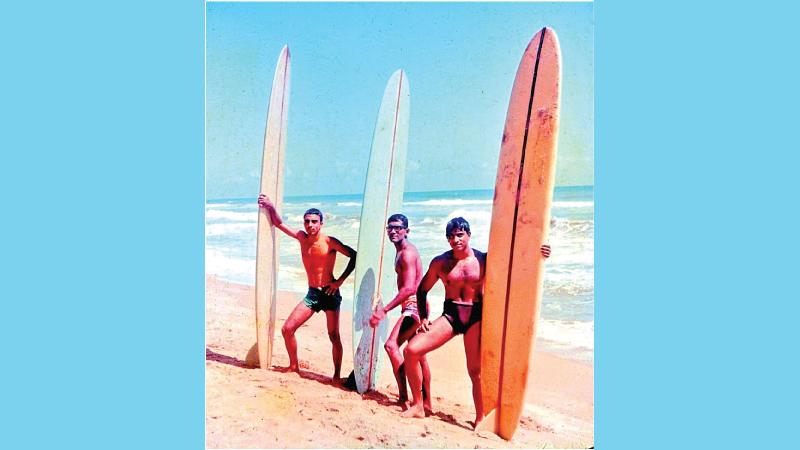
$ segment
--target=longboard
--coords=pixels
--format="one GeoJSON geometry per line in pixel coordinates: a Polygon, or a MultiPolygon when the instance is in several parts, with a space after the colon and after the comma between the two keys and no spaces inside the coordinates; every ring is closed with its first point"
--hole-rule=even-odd
{"type": "Polygon", "coordinates": [[[355,273],[355,297],[353,303],[353,330],[354,370],[357,389],[360,394],[375,387],[384,345],[388,332],[388,323],[397,316],[387,317],[375,330],[368,324],[375,307],[382,306],[378,293],[387,301],[393,298],[396,288],[394,265],[394,249],[388,240],[385,229],[389,215],[400,212],[402,204],[406,161],[410,100],[410,92],[407,78],[402,70],[398,70],[390,78],[385,89],[376,124],[371,150],[365,186],[360,222],[355,273]]]}
{"type": "MultiPolygon", "coordinates": [[[[277,277],[279,262],[279,243],[276,232],[265,209],[259,207],[257,234],[256,271],[255,297],[257,342],[257,361],[252,361],[254,351],[249,354],[246,362],[250,365],[268,369],[271,365],[276,311],[277,289],[277,277]]],[[[288,46],[284,46],[280,53],[276,66],[271,92],[264,140],[260,192],[265,194],[279,207],[283,194],[283,176],[284,156],[286,144],[288,111],[290,84],[290,54],[288,46]]]]}
{"type": "Polygon", "coordinates": [[[508,441],[514,436],[524,405],[525,393],[542,296],[544,260],[539,248],[547,239],[554,182],[560,95],[560,51],[557,37],[551,28],[543,28],[530,41],[518,69],[513,87],[502,141],[495,188],[487,261],[481,334],[481,382],[483,406],[487,416],[475,430],[489,430],[508,441]]]}

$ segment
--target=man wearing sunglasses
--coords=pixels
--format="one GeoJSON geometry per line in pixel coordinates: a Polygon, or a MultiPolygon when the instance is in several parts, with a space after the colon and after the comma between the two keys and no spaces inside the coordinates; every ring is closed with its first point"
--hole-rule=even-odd
{"type": "MultiPolygon", "coordinates": [[[[386,227],[388,239],[393,243],[396,249],[395,264],[398,292],[394,298],[384,307],[380,307],[375,310],[370,320],[370,325],[375,328],[385,317],[387,312],[402,304],[401,317],[393,327],[384,347],[389,357],[398,386],[399,398],[398,402],[404,410],[407,409],[408,395],[403,355],[399,348],[416,333],[420,323],[417,301],[415,294],[423,274],[421,260],[418,250],[407,238],[410,231],[407,217],[401,214],[394,214],[388,218],[386,227]]],[[[431,414],[430,379],[430,371],[427,360],[423,356],[418,360],[422,370],[422,385],[424,409],[427,414],[431,414]]]]}

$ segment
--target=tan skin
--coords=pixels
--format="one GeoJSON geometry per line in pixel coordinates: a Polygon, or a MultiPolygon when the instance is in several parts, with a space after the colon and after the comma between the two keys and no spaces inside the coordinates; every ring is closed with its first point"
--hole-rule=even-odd
{"type": "MultiPolygon", "coordinates": [[[[421,259],[416,248],[407,238],[410,230],[404,226],[401,220],[387,222],[387,236],[396,248],[395,269],[397,276],[397,295],[384,307],[377,307],[370,320],[370,325],[375,328],[386,316],[387,312],[404,303],[409,297],[414,295],[423,275],[421,259]]],[[[413,318],[403,316],[395,324],[384,346],[390,360],[397,383],[399,396],[398,402],[405,410],[407,407],[408,395],[406,387],[406,377],[403,357],[400,347],[417,332],[418,324],[413,318]]],[[[431,412],[430,381],[430,369],[424,356],[420,359],[424,397],[423,401],[426,412],[431,412]]]]}
{"type": "MultiPolygon", "coordinates": [[[[273,204],[265,195],[261,194],[258,199],[259,206],[266,209],[274,226],[299,242],[301,249],[301,255],[309,286],[313,288],[324,288],[327,294],[332,295],[337,291],[355,267],[356,251],[335,238],[322,233],[323,222],[318,214],[306,214],[304,218],[304,230],[292,230],[283,223],[273,204]],[[337,252],[349,258],[346,268],[338,279],[332,275],[337,252]]],[[[289,370],[299,372],[297,353],[297,341],[295,337],[296,330],[306,322],[315,312],[300,301],[286,320],[281,330],[289,357],[289,370]]],[[[332,346],[332,355],[334,366],[333,383],[341,383],[340,375],[343,351],[339,329],[339,311],[329,311],[325,311],[328,333],[332,346]]]]}
{"type": "MultiPolygon", "coordinates": [[[[444,285],[446,298],[461,303],[473,303],[482,301],[486,262],[486,253],[473,249],[469,247],[470,233],[456,227],[447,238],[452,250],[435,257],[432,261],[418,288],[417,297],[422,315],[427,316],[427,310],[422,313],[427,294],[440,279],[444,285]]],[[[421,418],[425,416],[422,400],[421,373],[418,362],[425,354],[442,346],[455,336],[452,326],[446,318],[442,316],[431,322],[423,316],[419,334],[410,340],[404,352],[408,380],[412,391],[413,400],[408,410],[402,413],[403,417],[421,418]]],[[[476,322],[465,332],[463,340],[468,373],[472,384],[472,392],[475,409],[475,418],[473,426],[484,418],[480,380],[480,322],[476,322]]],[[[546,258],[550,256],[550,246],[542,245],[541,254],[546,258]]]]}

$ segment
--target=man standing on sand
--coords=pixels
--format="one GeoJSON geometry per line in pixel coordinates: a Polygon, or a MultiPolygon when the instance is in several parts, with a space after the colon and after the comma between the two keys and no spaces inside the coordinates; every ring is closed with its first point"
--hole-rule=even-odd
{"type": "MultiPolygon", "coordinates": [[[[412,391],[413,401],[408,410],[402,413],[403,417],[425,417],[422,401],[420,359],[427,353],[440,347],[458,334],[464,334],[463,340],[468,373],[471,380],[475,414],[474,427],[484,416],[481,393],[480,374],[480,326],[486,263],[486,253],[470,248],[469,243],[471,235],[469,223],[461,217],[455,217],[446,224],[446,236],[452,249],[434,258],[431,263],[417,290],[417,296],[421,319],[420,332],[408,344],[404,352],[406,367],[406,374],[412,391]],[[426,297],[437,281],[441,280],[445,288],[445,299],[442,317],[429,324],[426,297]]],[[[541,248],[542,255],[546,258],[550,256],[550,247],[544,244],[541,248]]]]}
{"type": "MultiPolygon", "coordinates": [[[[370,320],[370,326],[375,327],[386,317],[386,313],[402,304],[401,316],[393,328],[384,346],[392,365],[393,371],[398,384],[399,404],[406,410],[408,398],[405,370],[400,346],[415,334],[419,326],[420,320],[415,293],[423,274],[421,261],[418,250],[407,238],[409,231],[407,217],[402,214],[394,214],[387,219],[387,236],[396,248],[395,265],[397,280],[398,294],[384,307],[376,309],[370,320]]],[[[430,370],[426,359],[423,355],[419,361],[421,365],[423,397],[424,408],[426,412],[431,412],[430,385],[430,370]]]]}
{"type": "Polygon", "coordinates": [[[332,353],[334,366],[333,383],[340,383],[340,372],[343,352],[339,329],[339,310],[341,299],[339,288],[355,267],[356,251],[333,237],[322,234],[323,218],[322,212],[314,208],[307,210],[304,215],[304,230],[293,231],[284,224],[271,201],[262,193],[258,198],[259,207],[266,208],[273,225],[300,243],[302,260],[307,276],[309,288],[306,297],[298,303],[285,322],[281,330],[289,357],[289,370],[299,372],[295,332],[301,326],[316,312],[325,311],[328,333],[332,346],[332,353]],[[346,268],[338,279],[332,275],[337,252],[349,258],[346,268]]]}

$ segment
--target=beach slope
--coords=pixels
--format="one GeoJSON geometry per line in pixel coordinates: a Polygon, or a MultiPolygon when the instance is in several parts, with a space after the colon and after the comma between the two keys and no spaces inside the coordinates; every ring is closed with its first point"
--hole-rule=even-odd
{"type": "MultiPolygon", "coordinates": [[[[434,415],[425,419],[400,419],[396,387],[390,365],[386,364],[379,377],[379,390],[362,395],[331,383],[332,365],[331,350],[323,315],[317,314],[296,332],[301,374],[285,372],[288,360],[279,330],[288,315],[300,299],[302,294],[281,292],[278,299],[273,368],[267,371],[248,368],[244,357],[255,342],[254,287],[229,283],[208,275],[206,284],[206,448],[215,448],[587,448],[594,445],[593,420],[593,370],[592,365],[541,352],[535,353],[523,417],[513,440],[509,443],[491,434],[475,434],[468,422],[475,416],[461,338],[456,338],[430,354],[434,415]]],[[[351,315],[343,309],[341,316],[341,337],[344,347],[343,376],[352,371],[351,315]]]]}

